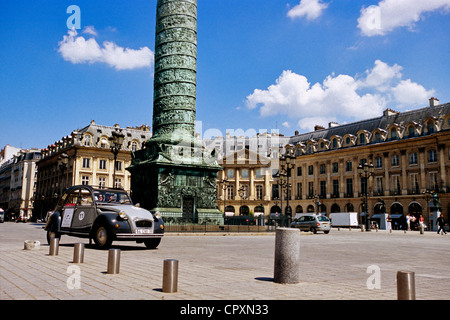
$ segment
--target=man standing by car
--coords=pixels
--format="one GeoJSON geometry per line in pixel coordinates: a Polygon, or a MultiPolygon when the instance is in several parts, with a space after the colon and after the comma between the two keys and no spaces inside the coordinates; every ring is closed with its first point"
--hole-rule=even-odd
{"type": "Polygon", "coordinates": [[[441,213],[440,217],[437,219],[436,224],[439,225],[439,228],[437,232],[438,235],[441,231],[441,229],[443,233],[447,234],[447,233],[444,228],[445,224],[445,222],[443,214],[441,213]]]}

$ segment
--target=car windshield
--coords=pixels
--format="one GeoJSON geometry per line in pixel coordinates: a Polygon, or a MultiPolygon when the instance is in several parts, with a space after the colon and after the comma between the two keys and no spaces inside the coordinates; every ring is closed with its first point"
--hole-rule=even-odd
{"type": "Polygon", "coordinates": [[[317,217],[319,221],[329,221],[329,219],[327,217],[323,216],[319,216],[317,217]]]}
{"type": "Polygon", "coordinates": [[[96,203],[101,205],[102,204],[114,203],[119,204],[132,204],[131,200],[126,192],[121,191],[107,190],[100,190],[98,191],[94,191],[95,201],[96,203]]]}

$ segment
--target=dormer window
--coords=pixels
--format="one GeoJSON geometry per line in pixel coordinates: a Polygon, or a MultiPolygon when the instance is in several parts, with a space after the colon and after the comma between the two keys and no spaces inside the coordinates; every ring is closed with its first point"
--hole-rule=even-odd
{"type": "Polygon", "coordinates": [[[90,146],[91,144],[91,136],[89,135],[85,135],[84,138],[84,146],[90,146]]]}
{"type": "Polygon", "coordinates": [[[366,138],[364,133],[361,133],[359,137],[360,143],[362,144],[366,143],[366,138]]]}
{"type": "Polygon", "coordinates": [[[415,136],[415,130],[414,126],[410,126],[409,128],[408,126],[408,137],[411,138],[415,136]]]}
{"type": "Polygon", "coordinates": [[[392,128],[391,131],[391,139],[397,139],[397,130],[394,128],[392,128]]]}

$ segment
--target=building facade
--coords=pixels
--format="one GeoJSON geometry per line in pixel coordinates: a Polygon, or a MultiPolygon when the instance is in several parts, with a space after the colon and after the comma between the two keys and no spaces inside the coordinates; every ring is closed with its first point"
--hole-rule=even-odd
{"type": "Polygon", "coordinates": [[[37,176],[37,167],[36,163],[41,159],[41,149],[20,149],[10,159],[5,161],[0,167],[0,206],[5,212],[8,220],[28,220],[32,215],[34,201],[36,188],[37,176]]]}
{"type": "MultiPolygon", "coordinates": [[[[227,133],[225,137],[215,137],[211,139],[203,139],[204,147],[211,149],[215,149],[218,156],[218,162],[224,169],[218,174],[217,202],[218,208],[228,216],[239,215],[245,216],[250,215],[258,216],[262,214],[266,216],[273,212],[281,213],[281,199],[278,190],[278,182],[275,176],[278,172],[280,154],[284,152],[284,146],[289,143],[289,138],[276,132],[261,132],[252,137],[244,134],[238,136],[227,133]]],[[[247,132],[248,135],[256,132],[247,132]]]]}
{"type": "Polygon", "coordinates": [[[387,109],[381,117],[344,125],[330,124],[329,128],[316,128],[316,131],[292,137],[286,149],[295,155],[295,166],[292,171],[291,210],[296,213],[313,212],[322,212],[328,214],[335,212],[357,212],[363,215],[366,211],[364,205],[367,194],[369,218],[376,218],[383,208],[393,217],[394,229],[405,226],[405,215],[410,214],[418,219],[422,214],[429,228],[433,227],[433,212],[432,195],[436,194],[439,198],[440,210],[448,221],[449,204],[450,132],[450,103],[439,105],[436,99],[432,98],[429,107],[402,113],[387,109]],[[365,164],[373,165],[373,172],[367,176],[359,175],[358,166],[365,164]]]}
{"type": "Polygon", "coordinates": [[[92,121],[89,125],[72,133],[51,145],[42,151],[42,158],[38,163],[38,177],[35,201],[34,215],[36,219],[44,219],[48,211],[53,210],[59,197],[66,188],[75,185],[89,185],[101,188],[112,187],[119,187],[130,192],[130,173],[125,169],[131,164],[131,152],[140,150],[145,142],[152,136],[149,127],[145,126],[134,128],[122,128],[118,125],[111,127],[99,125],[92,121]],[[117,154],[116,162],[111,148],[113,144],[111,138],[114,132],[121,132],[124,136],[124,140],[117,154]]]}

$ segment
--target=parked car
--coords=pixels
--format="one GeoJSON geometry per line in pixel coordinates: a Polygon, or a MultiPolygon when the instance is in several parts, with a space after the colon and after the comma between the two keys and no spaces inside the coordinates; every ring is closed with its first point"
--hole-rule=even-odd
{"type": "Polygon", "coordinates": [[[330,233],[331,227],[331,222],[327,217],[323,215],[305,214],[294,220],[291,224],[291,228],[298,228],[302,231],[310,231],[314,233],[314,235],[318,231],[322,231],[326,234],[330,233]]]}
{"type": "Polygon", "coordinates": [[[4,223],[5,219],[5,217],[3,209],[0,209],[0,223],[4,223]]]}
{"type": "Polygon", "coordinates": [[[60,237],[64,235],[93,239],[97,247],[108,250],[113,241],[134,241],[145,244],[147,248],[156,248],[164,235],[164,223],[160,216],[137,206],[133,205],[129,196],[124,190],[114,189],[95,189],[90,186],[75,186],[67,189],[60,199],[55,209],[47,221],[45,228],[49,243],[51,237],[60,237]]]}

